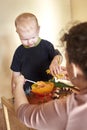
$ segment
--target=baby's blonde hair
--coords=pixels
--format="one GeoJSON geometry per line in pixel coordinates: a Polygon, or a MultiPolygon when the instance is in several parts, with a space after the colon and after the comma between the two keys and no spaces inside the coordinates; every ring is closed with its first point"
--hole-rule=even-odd
{"type": "Polygon", "coordinates": [[[30,13],[23,13],[18,16],[17,17],[15,21],[15,25],[16,27],[19,26],[23,26],[24,24],[28,24],[26,25],[33,23],[34,23],[35,26],[39,27],[38,21],[36,16],[34,14],[30,13]]]}

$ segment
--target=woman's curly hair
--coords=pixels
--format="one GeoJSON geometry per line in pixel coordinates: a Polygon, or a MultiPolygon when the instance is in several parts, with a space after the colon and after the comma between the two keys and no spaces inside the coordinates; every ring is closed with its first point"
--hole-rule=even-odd
{"type": "Polygon", "coordinates": [[[68,33],[65,33],[62,38],[62,40],[61,38],[62,42],[66,43],[66,50],[68,53],[69,60],[70,64],[72,62],[78,65],[79,65],[80,69],[81,68],[87,78],[87,22],[82,22],[84,23],[80,23],[72,27],[70,28],[72,29],[69,29],[68,33]]]}

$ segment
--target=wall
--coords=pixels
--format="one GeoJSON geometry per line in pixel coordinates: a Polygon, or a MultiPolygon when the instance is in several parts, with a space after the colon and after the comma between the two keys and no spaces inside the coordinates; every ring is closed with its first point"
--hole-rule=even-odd
{"type": "Polygon", "coordinates": [[[87,0],[71,0],[72,6],[72,20],[76,21],[74,20],[81,21],[84,22],[82,21],[87,21],[87,12],[86,14],[87,10],[87,0]]]}
{"type": "Polygon", "coordinates": [[[24,12],[30,12],[34,13],[37,17],[39,21],[40,27],[41,27],[40,34],[41,37],[46,39],[52,42],[57,49],[58,41],[58,33],[62,27],[63,26],[69,21],[71,20],[70,4],[70,0],[44,0],[43,2],[40,0],[2,0],[0,6],[0,97],[3,96],[9,98],[12,96],[11,93],[11,88],[10,84],[11,80],[11,73],[10,66],[13,54],[17,46],[20,45],[20,41],[15,31],[14,21],[17,15],[24,12]]]}

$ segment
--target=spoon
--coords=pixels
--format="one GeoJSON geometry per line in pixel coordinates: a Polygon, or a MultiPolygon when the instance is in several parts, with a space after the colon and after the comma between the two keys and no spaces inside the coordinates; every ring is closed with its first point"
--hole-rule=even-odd
{"type": "Polygon", "coordinates": [[[26,81],[36,84],[37,82],[30,80],[26,79],[26,81]]]}

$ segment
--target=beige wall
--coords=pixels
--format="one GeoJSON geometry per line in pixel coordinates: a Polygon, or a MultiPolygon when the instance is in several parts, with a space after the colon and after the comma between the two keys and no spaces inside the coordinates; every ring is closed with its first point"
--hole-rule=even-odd
{"type": "Polygon", "coordinates": [[[54,45],[56,47],[58,43],[58,33],[62,26],[66,24],[71,18],[70,5],[69,1],[71,0],[43,0],[43,2],[40,0],[2,0],[0,6],[0,97],[3,96],[7,96],[5,97],[10,98],[11,96],[11,88],[10,84],[11,78],[11,73],[10,66],[13,54],[16,48],[20,43],[18,36],[15,31],[14,21],[16,16],[23,12],[30,12],[34,13],[37,17],[39,21],[40,27],[41,25],[40,35],[41,37],[51,41],[54,45]]]}
{"type": "Polygon", "coordinates": [[[87,0],[71,0],[72,6],[72,19],[74,20],[83,21],[81,22],[86,21],[87,21],[87,0]]]}

